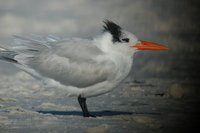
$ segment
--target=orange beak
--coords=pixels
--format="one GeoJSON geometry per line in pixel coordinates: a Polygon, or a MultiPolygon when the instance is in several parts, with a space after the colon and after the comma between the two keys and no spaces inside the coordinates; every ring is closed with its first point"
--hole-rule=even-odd
{"type": "Polygon", "coordinates": [[[141,41],[141,42],[133,46],[130,47],[137,48],[139,50],[168,50],[170,49],[162,45],[156,43],[144,41],[141,41]]]}

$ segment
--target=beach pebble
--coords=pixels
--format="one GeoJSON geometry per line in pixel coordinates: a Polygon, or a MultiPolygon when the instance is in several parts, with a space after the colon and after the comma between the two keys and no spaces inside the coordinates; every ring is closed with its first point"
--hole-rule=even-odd
{"type": "Polygon", "coordinates": [[[173,84],[169,87],[168,92],[169,96],[175,98],[182,98],[184,96],[185,92],[184,88],[179,84],[173,84]]]}

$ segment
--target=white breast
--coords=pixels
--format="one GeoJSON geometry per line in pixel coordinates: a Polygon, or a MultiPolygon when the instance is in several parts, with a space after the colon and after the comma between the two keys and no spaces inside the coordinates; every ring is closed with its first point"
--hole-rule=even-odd
{"type": "Polygon", "coordinates": [[[124,80],[128,75],[131,69],[132,65],[132,58],[121,55],[119,54],[115,54],[117,55],[113,55],[109,57],[114,61],[116,66],[116,70],[114,71],[113,76],[109,76],[113,78],[111,79],[107,79],[107,81],[102,82],[92,86],[82,89],[81,95],[85,97],[91,97],[103,94],[108,92],[112,90],[124,80]]]}

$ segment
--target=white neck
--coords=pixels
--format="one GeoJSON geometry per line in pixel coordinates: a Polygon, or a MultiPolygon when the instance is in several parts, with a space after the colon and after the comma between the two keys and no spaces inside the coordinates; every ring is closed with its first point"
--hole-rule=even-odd
{"type": "Polygon", "coordinates": [[[128,75],[132,67],[133,58],[134,52],[130,51],[123,51],[123,47],[122,50],[120,52],[116,50],[116,48],[118,44],[114,45],[113,45],[112,41],[112,37],[111,34],[107,33],[104,34],[104,35],[99,38],[96,39],[97,43],[95,43],[102,51],[106,53],[107,56],[115,63],[118,70],[118,71],[115,76],[113,80],[117,82],[120,81],[124,80],[128,75]],[[131,53],[128,53],[129,52],[131,53]]]}

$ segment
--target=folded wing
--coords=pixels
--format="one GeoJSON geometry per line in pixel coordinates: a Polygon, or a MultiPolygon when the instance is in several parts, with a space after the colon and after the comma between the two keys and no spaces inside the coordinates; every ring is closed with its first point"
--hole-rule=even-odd
{"type": "Polygon", "coordinates": [[[34,58],[27,63],[28,65],[42,75],[53,79],[65,85],[74,86],[80,88],[91,86],[98,83],[103,82],[112,77],[115,67],[114,63],[106,57],[106,55],[99,49],[89,41],[87,40],[74,39],[72,40],[67,40],[61,43],[57,44],[56,44],[49,49],[44,50],[34,58]]]}

